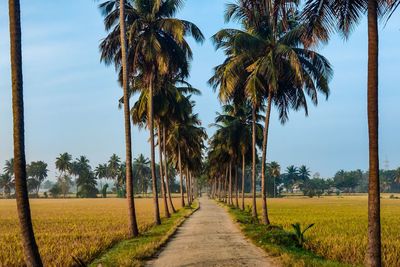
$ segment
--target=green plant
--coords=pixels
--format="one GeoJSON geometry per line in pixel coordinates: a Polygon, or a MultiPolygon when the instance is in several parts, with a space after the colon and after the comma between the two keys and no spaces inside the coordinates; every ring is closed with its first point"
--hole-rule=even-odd
{"type": "Polygon", "coordinates": [[[313,223],[309,225],[303,230],[301,228],[301,224],[299,223],[294,223],[296,224],[292,224],[293,230],[294,228],[294,233],[295,235],[299,246],[302,247],[305,241],[305,237],[304,236],[305,232],[314,226],[314,223],[313,223]]]}

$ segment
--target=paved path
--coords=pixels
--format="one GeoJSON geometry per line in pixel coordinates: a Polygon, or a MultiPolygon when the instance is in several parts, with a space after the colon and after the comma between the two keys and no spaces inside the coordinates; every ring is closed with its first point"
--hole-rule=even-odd
{"type": "Polygon", "coordinates": [[[271,259],[260,249],[245,239],[240,230],[232,221],[227,212],[213,201],[205,197],[200,199],[200,209],[195,213],[180,227],[175,235],[161,252],[157,258],[148,262],[146,266],[157,267],[188,266],[202,266],[206,267],[219,266],[227,266],[231,267],[240,266],[260,266],[271,267],[275,265],[271,259]]]}

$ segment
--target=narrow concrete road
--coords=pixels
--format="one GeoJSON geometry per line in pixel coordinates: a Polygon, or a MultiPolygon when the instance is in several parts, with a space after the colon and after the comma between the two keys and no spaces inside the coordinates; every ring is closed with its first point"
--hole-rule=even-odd
{"type": "Polygon", "coordinates": [[[204,197],[200,199],[200,209],[195,213],[180,227],[175,235],[155,259],[148,262],[146,266],[159,267],[186,266],[227,266],[231,267],[238,266],[276,266],[270,258],[260,249],[247,240],[245,238],[224,209],[208,198],[204,197]]]}

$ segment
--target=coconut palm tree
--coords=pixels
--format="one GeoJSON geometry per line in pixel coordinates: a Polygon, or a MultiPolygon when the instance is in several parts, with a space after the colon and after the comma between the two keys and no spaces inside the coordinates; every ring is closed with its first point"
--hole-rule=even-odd
{"type": "MultiPolygon", "coordinates": [[[[142,0],[136,1],[128,1],[126,4],[126,15],[125,19],[127,27],[128,41],[128,63],[132,80],[142,79],[145,86],[141,90],[148,90],[149,97],[148,100],[148,126],[150,134],[151,166],[153,189],[154,211],[155,221],[156,225],[161,223],[158,204],[156,176],[155,171],[155,160],[153,114],[153,97],[157,83],[161,76],[170,72],[179,73],[183,77],[187,76],[189,67],[188,62],[192,56],[192,52],[185,38],[189,35],[193,36],[195,40],[200,42],[205,39],[199,29],[192,23],[187,21],[174,18],[174,16],[182,5],[182,1],[168,0],[163,1],[155,0],[148,1],[142,0]]],[[[116,7],[114,0],[103,3],[102,9],[105,16],[106,27],[110,32],[109,36],[103,41],[100,47],[102,51],[102,60],[109,64],[114,63],[119,70],[121,63],[121,58],[120,45],[116,41],[119,34],[119,24],[116,20],[116,15],[119,11],[116,7]]]]}
{"type": "Polygon", "coordinates": [[[48,164],[42,161],[38,161],[36,162],[31,162],[27,167],[27,172],[29,179],[28,178],[28,183],[32,184],[35,190],[36,197],[39,197],[39,193],[40,187],[42,183],[46,178],[48,173],[47,165],[48,164]]]}
{"type": "Polygon", "coordinates": [[[276,196],[276,178],[280,176],[280,166],[278,162],[274,161],[268,165],[269,172],[271,176],[274,180],[274,199],[276,196]]]}
{"type": "Polygon", "coordinates": [[[147,180],[148,182],[148,178],[150,175],[150,170],[149,166],[151,161],[142,154],[141,154],[135,159],[134,160],[134,165],[135,175],[140,182],[138,187],[141,188],[142,192],[145,194],[147,193],[148,185],[147,180]]]}
{"type": "MultiPolygon", "coordinates": [[[[226,20],[238,20],[242,22],[244,30],[226,29],[219,32],[213,37],[218,48],[223,48],[230,59],[224,70],[228,82],[243,85],[243,91],[252,98],[258,99],[254,102],[262,103],[263,99],[267,99],[266,108],[265,125],[263,135],[261,170],[262,194],[262,220],[265,224],[269,224],[266,197],[265,169],[268,135],[272,105],[277,106],[281,123],[285,123],[288,118],[288,108],[298,110],[303,107],[307,115],[307,104],[305,95],[309,95],[314,104],[318,104],[317,91],[321,92],[328,97],[329,93],[328,82],[332,73],[329,63],[325,58],[314,51],[305,48],[301,42],[302,26],[298,21],[296,13],[274,13],[282,3],[281,1],[271,1],[271,7],[261,5],[260,9],[253,7],[249,10],[247,5],[248,1],[239,1],[239,4],[232,4],[228,6],[226,13],[226,20]],[[242,81],[244,76],[246,80],[242,81]]],[[[295,7],[291,1],[284,7],[291,10],[295,7]]],[[[231,90],[237,87],[229,85],[225,90],[231,90]]],[[[224,94],[233,95],[232,91],[224,94]]]]}
{"type": "Polygon", "coordinates": [[[310,180],[310,176],[311,176],[309,168],[308,168],[304,165],[303,165],[298,168],[298,177],[304,182],[306,182],[309,178],[310,180]]]}
{"type": "Polygon", "coordinates": [[[120,184],[118,181],[118,177],[120,169],[121,164],[121,160],[120,157],[115,154],[113,154],[107,163],[107,171],[108,175],[114,182],[117,190],[117,194],[120,196],[121,194],[120,189],[121,191],[120,184]]]}
{"type": "Polygon", "coordinates": [[[12,157],[10,160],[6,160],[5,163],[5,165],[3,169],[4,172],[12,177],[14,176],[14,160],[12,157]]]}
{"type": "Polygon", "coordinates": [[[14,179],[7,173],[0,175],[0,188],[3,189],[3,195],[5,198],[10,197],[11,191],[15,186],[14,179]]]}
{"type": "Polygon", "coordinates": [[[338,31],[346,40],[352,30],[358,23],[364,14],[367,14],[368,26],[368,78],[367,93],[369,148],[369,163],[368,216],[368,252],[366,258],[366,264],[369,266],[381,266],[381,233],[380,210],[379,165],[378,128],[379,115],[378,110],[378,38],[379,34],[378,27],[378,17],[388,15],[388,19],[399,5],[400,1],[389,1],[363,0],[359,1],[351,0],[342,1],[334,0],[330,1],[318,0],[307,0],[302,15],[307,25],[303,38],[311,45],[320,42],[327,42],[333,32],[338,31]]]}
{"type": "Polygon", "coordinates": [[[55,166],[56,164],[56,169],[60,171],[60,176],[62,176],[65,174],[70,172],[71,170],[71,165],[72,157],[69,153],[65,152],[65,153],[59,155],[56,159],[55,166]]]}
{"type": "MultiPolygon", "coordinates": [[[[94,173],[95,177],[100,181],[100,188],[103,189],[102,179],[103,180],[108,178],[108,169],[107,164],[100,164],[95,168],[94,173]]],[[[106,196],[106,193],[105,195],[102,196],[106,196]]],[[[108,188],[108,185],[107,186],[108,188]]]]}
{"type": "Polygon", "coordinates": [[[12,98],[13,116],[14,155],[13,172],[14,176],[16,197],[18,214],[26,265],[29,266],[42,266],[42,262],[36,242],[32,225],[30,207],[27,186],[26,161],[25,156],[24,121],[23,83],[22,69],[21,34],[20,9],[20,0],[9,0],[10,45],[11,53],[12,98]]]}
{"type": "Polygon", "coordinates": [[[291,192],[293,192],[293,186],[298,179],[298,168],[293,165],[286,167],[286,174],[285,179],[286,189],[291,192]]]}
{"type": "Polygon", "coordinates": [[[106,12],[113,8],[113,15],[114,23],[118,20],[118,25],[113,31],[118,33],[119,38],[114,41],[120,42],[118,44],[120,60],[116,65],[116,69],[120,71],[120,79],[123,90],[124,127],[125,131],[125,139],[126,173],[126,187],[128,206],[129,228],[131,236],[135,237],[139,234],[137,223],[135,207],[133,187],[132,154],[132,141],[130,115],[130,99],[131,93],[129,87],[129,77],[128,56],[129,51],[127,37],[127,29],[129,26],[126,21],[129,11],[130,4],[128,0],[110,0],[99,5],[105,16],[104,23],[107,31],[110,29],[108,23],[110,22],[106,12]]]}

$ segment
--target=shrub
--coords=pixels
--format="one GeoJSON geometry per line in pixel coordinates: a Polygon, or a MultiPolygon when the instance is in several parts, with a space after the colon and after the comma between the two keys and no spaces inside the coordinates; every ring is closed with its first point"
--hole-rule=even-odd
{"type": "Polygon", "coordinates": [[[296,224],[292,224],[292,226],[294,230],[294,234],[296,238],[297,242],[297,245],[302,248],[305,241],[305,237],[304,236],[305,232],[314,226],[314,223],[309,225],[303,230],[302,231],[300,223],[294,223],[296,224]]]}

